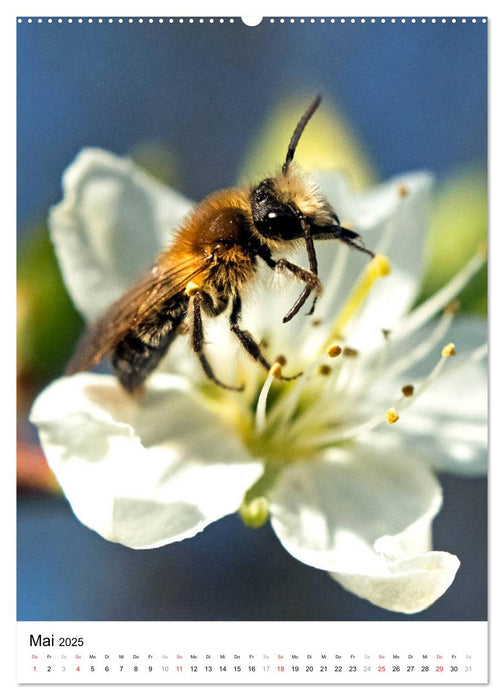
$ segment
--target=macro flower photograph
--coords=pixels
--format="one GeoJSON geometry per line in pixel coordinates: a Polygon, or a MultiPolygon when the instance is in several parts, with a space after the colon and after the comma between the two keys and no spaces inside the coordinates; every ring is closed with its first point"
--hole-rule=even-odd
{"type": "Polygon", "coordinates": [[[487,331],[486,26],[485,22],[352,21],[339,18],[265,18],[255,27],[237,18],[115,18],[109,23],[96,18],[17,23],[18,170],[17,381],[18,399],[17,620],[487,620],[487,331]]]}

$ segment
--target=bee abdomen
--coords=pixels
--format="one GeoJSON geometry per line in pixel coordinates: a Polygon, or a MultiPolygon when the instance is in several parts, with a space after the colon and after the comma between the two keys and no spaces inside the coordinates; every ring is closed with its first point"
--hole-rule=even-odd
{"type": "Polygon", "coordinates": [[[176,336],[178,328],[185,318],[187,310],[187,296],[181,293],[174,296],[167,307],[156,309],[145,319],[139,327],[132,330],[119,342],[112,354],[111,360],[114,372],[123,387],[129,392],[133,392],[141,386],[162,360],[176,336]]]}

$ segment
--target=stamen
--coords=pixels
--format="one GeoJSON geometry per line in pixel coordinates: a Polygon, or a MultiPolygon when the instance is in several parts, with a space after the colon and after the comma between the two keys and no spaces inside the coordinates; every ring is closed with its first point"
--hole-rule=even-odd
{"type": "Polygon", "coordinates": [[[329,357],[334,358],[338,356],[342,353],[342,349],[339,345],[335,344],[330,346],[327,350],[327,355],[328,353],[329,357]]]}
{"type": "MultiPolygon", "coordinates": [[[[335,344],[330,346],[324,354],[308,365],[292,390],[286,395],[284,399],[277,404],[272,412],[271,417],[272,421],[280,417],[280,426],[286,426],[292,417],[298,404],[300,397],[305,386],[312,376],[312,373],[321,366],[323,366],[328,357],[335,358],[343,354],[342,348],[335,344]]],[[[320,410],[322,398],[319,394],[319,399],[316,403],[320,410]]]]}
{"type": "Polygon", "coordinates": [[[381,277],[386,276],[390,273],[390,263],[386,256],[377,254],[366,267],[335,322],[330,333],[330,338],[340,337],[343,330],[351,319],[362,306],[375,282],[381,277]]]}
{"type": "Polygon", "coordinates": [[[444,347],[442,351],[442,355],[443,357],[454,356],[456,353],[455,346],[453,343],[449,343],[444,347]]]}
{"type": "Polygon", "coordinates": [[[394,334],[394,341],[401,339],[426,323],[450,302],[465,287],[468,282],[483,265],[486,261],[485,255],[479,250],[469,261],[461,271],[457,274],[443,287],[435,294],[409,314],[394,334]]]}
{"type": "Polygon", "coordinates": [[[336,257],[333,267],[324,290],[324,294],[318,302],[318,312],[324,319],[328,314],[330,309],[334,304],[343,279],[343,275],[350,249],[347,245],[339,245],[336,257]]]}
{"type": "Polygon", "coordinates": [[[399,419],[399,415],[395,409],[392,408],[388,410],[387,409],[386,416],[387,423],[392,424],[396,423],[399,419]]]}
{"type": "Polygon", "coordinates": [[[449,357],[456,355],[455,344],[450,343],[445,345],[441,352],[441,357],[429,375],[424,380],[417,384],[414,394],[413,400],[408,402],[408,405],[410,405],[419,398],[419,397],[425,390],[437,377],[441,371],[449,357]]]}
{"type": "MultiPolygon", "coordinates": [[[[307,440],[303,443],[308,447],[327,447],[328,445],[360,437],[385,422],[392,424],[399,420],[399,414],[395,408],[386,410],[385,414],[381,413],[367,421],[353,426],[349,426],[332,432],[327,431],[321,436],[316,436],[311,440],[307,440]]],[[[410,406],[434,380],[438,376],[447,360],[451,356],[455,354],[455,347],[453,343],[450,343],[442,350],[441,357],[436,365],[429,375],[414,389],[412,385],[407,385],[402,388],[402,395],[397,402],[397,406],[404,405],[410,406]],[[411,399],[407,403],[405,399],[411,399]],[[442,354],[446,350],[446,354],[442,354]]]]}
{"type": "Polygon", "coordinates": [[[455,315],[459,313],[460,309],[460,304],[459,300],[455,299],[454,299],[446,305],[444,311],[446,314],[450,314],[455,315]]]}
{"type": "Polygon", "coordinates": [[[358,351],[352,348],[346,348],[341,351],[342,362],[338,364],[338,370],[335,374],[335,376],[328,380],[319,392],[317,401],[312,404],[311,408],[306,408],[301,416],[296,420],[295,424],[291,429],[291,434],[302,434],[308,426],[314,422],[319,422],[324,419],[324,406],[327,405],[327,409],[331,414],[334,420],[338,420],[338,417],[345,414],[349,393],[349,388],[356,373],[358,365],[354,359],[360,355],[358,351]],[[335,405],[334,397],[337,397],[337,404],[335,405]]]}
{"type": "Polygon", "coordinates": [[[408,187],[406,185],[402,184],[400,186],[399,184],[398,193],[400,198],[402,198],[406,197],[409,193],[408,187]]]}
{"type": "Polygon", "coordinates": [[[281,376],[282,367],[280,363],[276,362],[272,366],[269,371],[268,377],[265,381],[259,396],[256,408],[256,418],[255,422],[256,430],[260,433],[264,431],[266,424],[266,408],[268,393],[274,379],[281,376]]]}
{"type": "Polygon", "coordinates": [[[387,370],[387,376],[390,378],[403,374],[425,357],[445,336],[451,326],[455,316],[453,311],[447,307],[444,313],[430,335],[424,340],[402,357],[393,363],[387,370]]]}
{"type": "Polygon", "coordinates": [[[400,418],[394,409],[389,409],[386,413],[382,412],[365,422],[342,428],[331,432],[326,431],[320,436],[316,436],[312,439],[305,440],[303,444],[308,447],[326,447],[329,445],[349,440],[360,437],[366,433],[371,431],[385,422],[392,423],[396,422],[400,418]]]}

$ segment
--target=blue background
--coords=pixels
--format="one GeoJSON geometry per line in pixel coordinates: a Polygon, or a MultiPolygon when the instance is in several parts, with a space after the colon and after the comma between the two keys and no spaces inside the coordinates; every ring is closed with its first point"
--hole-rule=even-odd
{"type": "MultiPolygon", "coordinates": [[[[318,91],[333,99],[362,139],[381,178],[419,167],[443,176],[468,163],[486,164],[486,24],[474,24],[359,24],[271,24],[266,20],[252,29],[240,23],[169,24],[166,18],[164,24],[76,24],[18,24],[18,229],[20,236],[30,223],[45,218],[48,207],[61,199],[61,173],[83,146],[100,146],[122,155],[140,142],[162,140],[180,163],[180,187],[185,194],[198,200],[209,192],[234,183],[254,135],[278,101],[295,93],[313,94],[318,91]]],[[[18,511],[18,620],[323,619],[410,619],[378,609],[345,592],[322,572],[301,565],[283,550],[268,526],[256,531],[245,528],[237,516],[227,517],[193,539],[158,550],[137,552],[104,541],[77,521],[63,499],[34,493],[20,495],[18,511]]],[[[463,562],[454,584],[443,598],[415,619],[486,619],[486,480],[444,476],[445,504],[435,523],[434,547],[457,554],[463,562]]]]}

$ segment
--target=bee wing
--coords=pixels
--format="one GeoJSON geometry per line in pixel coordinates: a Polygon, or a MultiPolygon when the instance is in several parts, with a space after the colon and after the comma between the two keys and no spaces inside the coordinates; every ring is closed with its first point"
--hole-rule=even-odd
{"type": "Polygon", "coordinates": [[[138,326],[155,308],[160,306],[176,294],[184,290],[188,283],[208,267],[208,261],[201,264],[193,259],[185,261],[177,266],[162,270],[155,266],[128,291],[108,308],[102,317],[85,331],[72,358],[66,368],[65,374],[70,375],[90,369],[111,352],[130,330],[138,326]]]}

